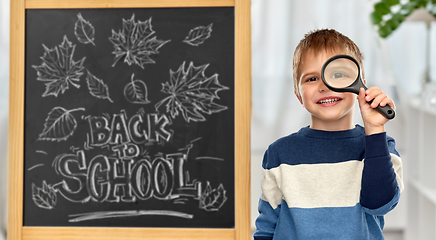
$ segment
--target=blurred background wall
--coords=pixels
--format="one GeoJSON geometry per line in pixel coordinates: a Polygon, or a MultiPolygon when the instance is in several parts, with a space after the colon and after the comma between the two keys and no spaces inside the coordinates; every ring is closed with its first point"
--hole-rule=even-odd
{"type": "Polygon", "coordinates": [[[0,0],[0,240],[6,239],[7,215],[7,162],[8,140],[8,124],[9,84],[9,15],[9,0],[0,0]]]}

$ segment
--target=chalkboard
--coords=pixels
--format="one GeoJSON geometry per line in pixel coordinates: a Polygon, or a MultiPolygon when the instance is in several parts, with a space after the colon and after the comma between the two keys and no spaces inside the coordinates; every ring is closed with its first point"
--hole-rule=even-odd
{"type": "Polygon", "coordinates": [[[56,240],[61,239],[86,240],[198,239],[237,240],[250,238],[250,164],[251,64],[250,0],[244,0],[38,0],[11,0],[10,43],[10,76],[8,172],[8,239],[21,240],[56,240]]]}
{"type": "Polygon", "coordinates": [[[50,9],[28,9],[25,13],[25,77],[23,226],[158,227],[207,228],[235,228],[235,222],[235,38],[235,12],[233,7],[204,7],[198,8],[50,9]]]}

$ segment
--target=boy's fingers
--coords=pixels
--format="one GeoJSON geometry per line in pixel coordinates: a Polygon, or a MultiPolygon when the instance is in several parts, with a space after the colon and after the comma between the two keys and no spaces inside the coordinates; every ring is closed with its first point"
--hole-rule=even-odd
{"type": "Polygon", "coordinates": [[[383,93],[381,90],[375,87],[370,87],[372,88],[367,89],[365,93],[366,93],[366,97],[364,98],[368,101],[371,101],[372,100],[378,96],[383,93]]]}
{"type": "Polygon", "coordinates": [[[383,98],[379,105],[382,106],[391,105],[391,103],[393,103],[392,99],[386,96],[384,99],[383,98]]]}
{"type": "Polygon", "coordinates": [[[361,107],[368,102],[365,99],[365,90],[362,88],[360,88],[360,91],[358,96],[359,106],[361,107]]]}
{"type": "Polygon", "coordinates": [[[380,94],[376,96],[373,100],[372,104],[371,105],[372,108],[376,108],[380,103],[382,103],[383,100],[388,98],[386,94],[384,93],[380,93],[380,94]]]}
{"type": "Polygon", "coordinates": [[[376,86],[371,86],[373,87],[368,87],[370,88],[366,89],[366,93],[368,94],[373,91],[376,90],[381,90],[376,86]]]}
{"type": "Polygon", "coordinates": [[[383,99],[383,100],[380,104],[381,106],[385,106],[388,105],[394,110],[396,109],[395,105],[392,99],[387,97],[388,98],[383,99]]]}
{"type": "Polygon", "coordinates": [[[366,94],[365,99],[368,102],[372,100],[371,108],[376,108],[378,105],[383,106],[389,105],[392,109],[393,108],[395,107],[392,99],[387,96],[382,90],[376,87],[370,87],[372,88],[368,88],[365,93],[366,94]]]}

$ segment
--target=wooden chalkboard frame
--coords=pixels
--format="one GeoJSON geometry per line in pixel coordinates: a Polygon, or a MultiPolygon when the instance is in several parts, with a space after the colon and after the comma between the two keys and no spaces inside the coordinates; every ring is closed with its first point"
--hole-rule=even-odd
{"type": "Polygon", "coordinates": [[[117,239],[241,239],[250,239],[250,128],[251,106],[251,55],[250,0],[132,0],[128,1],[120,0],[62,0],[11,0],[10,47],[10,94],[9,127],[9,162],[8,171],[9,175],[8,192],[8,239],[20,240],[35,239],[53,240],[62,239],[117,239]],[[25,51],[25,9],[104,8],[154,8],[156,7],[234,7],[235,11],[235,227],[230,229],[166,228],[134,228],[76,227],[23,227],[23,190],[24,144],[24,113],[25,51]]]}

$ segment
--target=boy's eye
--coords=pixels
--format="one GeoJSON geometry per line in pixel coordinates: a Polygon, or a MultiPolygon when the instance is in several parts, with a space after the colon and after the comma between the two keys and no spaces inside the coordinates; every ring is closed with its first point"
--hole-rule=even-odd
{"type": "Polygon", "coordinates": [[[346,77],[346,74],[339,72],[335,73],[334,73],[331,78],[336,78],[334,79],[346,77]]]}
{"type": "Polygon", "coordinates": [[[312,78],[309,78],[305,81],[309,82],[316,81],[319,79],[315,77],[310,77],[312,78]]]}

